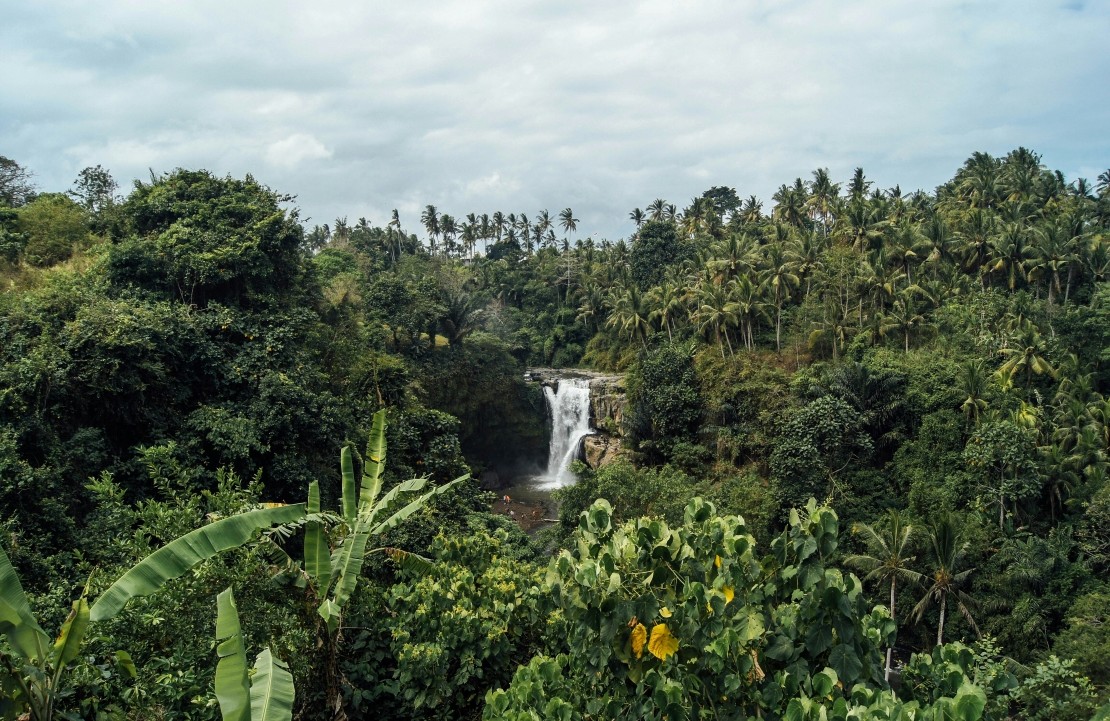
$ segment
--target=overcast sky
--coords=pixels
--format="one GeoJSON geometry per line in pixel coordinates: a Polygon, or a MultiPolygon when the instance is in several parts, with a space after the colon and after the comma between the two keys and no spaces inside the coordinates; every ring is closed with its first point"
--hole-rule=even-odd
{"type": "Polygon", "coordinates": [[[134,179],[184,166],[239,176],[249,172],[276,190],[293,194],[310,224],[363,216],[382,226],[397,207],[404,227],[416,231],[425,203],[454,214],[574,209],[580,234],[616,239],[632,232],[629,211],[661,197],[681,207],[710,186],[726,185],[761,198],[769,210],[775,187],[824,166],[841,182],[859,165],[881,186],[931,189],[950,177],[974,150],[1002,154],[1022,144],[1038,152],[1048,167],[1094,180],[1110,163],[1110,2],[1031,0],[901,2],[896,0],[666,1],[501,0],[370,2],[150,1],[36,2],[10,3],[0,27],[0,153],[30,168],[41,190],[67,190],[81,168],[101,163],[127,188],[134,179]]]}

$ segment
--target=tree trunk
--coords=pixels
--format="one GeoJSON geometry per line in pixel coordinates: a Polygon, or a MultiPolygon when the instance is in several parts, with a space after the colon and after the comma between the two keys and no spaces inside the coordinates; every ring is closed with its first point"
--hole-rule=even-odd
{"type": "MultiPolygon", "coordinates": [[[[892,657],[893,645],[887,648],[886,657],[886,663],[884,676],[884,680],[889,684],[890,677],[892,666],[892,657]]],[[[892,619],[897,623],[895,615],[895,596],[896,580],[893,576],[891,580],[890,599],[890,610],[892,619]]]]}
{"type": "Polygon", "coordinates": [[[937,645],[943,645],[943,634],[945,621],[946,605],[946,593],[941,596],[940,614],[938,626],[937,645]]]}
{"type": "Polygon", "coordinates": [[[780,304],[776,308],[776,351],[781,352],[781,315],[782,309],[780,304]]]}

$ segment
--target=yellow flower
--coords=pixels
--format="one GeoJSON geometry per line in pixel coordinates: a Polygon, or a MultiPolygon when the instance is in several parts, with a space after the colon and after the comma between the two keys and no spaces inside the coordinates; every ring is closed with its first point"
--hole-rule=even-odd
{"type": "Polygon", "coordinates": [[[735,595],[733,587],[729,586],[724,586],[722,590],[726,600],[726,603],[731,603],[733,600],[735,595]]]}
{"type": "Polygon", "coordinates": [[[645,626],[641,623],[637,623],[631,633],[631,645],[633,652],[637,658],[641,657],[645,643],[647,639],[647,631],[645,626]]]}
{"type": "Polygon", "coordinates": [[[679,644],[677,639],[671,633],[666,624],[658,624],[653,627],[648,647],[650,653],[661,660],[665,659],[676,652],[679,644]]]}
{"type": "Polygon", "coordinates": [[[659,612],[661,617],[665,618],[669,618],[672,616],[672,612],[666,607],[662,607],[659,612]]]}
{"type": "Polygon", "coordinates": [[[720,569],[722,564],[722,560],[720,556],[716,554],[714,564],[716,568],[720,569]]]}

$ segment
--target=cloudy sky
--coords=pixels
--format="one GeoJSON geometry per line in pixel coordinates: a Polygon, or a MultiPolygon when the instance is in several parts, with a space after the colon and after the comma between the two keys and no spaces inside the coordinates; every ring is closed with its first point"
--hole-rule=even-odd
{"type": "Polygon", "coordinates": [[[406,228],[417,230],[420,208],[429,203],[454,214],[574,209],[581,233],[616,239],[632,232],[628,211],[659,196],[682,207],[710,186],[726,185],[769,201],[776,186],[823,166],[842,181],[859,165],[880,185],[930,189],[947,179],[976,149],[1001,155],[1020,144],[1039,152],[1049,167],[1092,180],[1110,165],[1110,2],[1041,0],[831,1],[670,0],[666,1],[502,0],[371,2],[182,1],[103,0],[88,2],[22,2],[5,9],[0,41],[0,153],[31,169],[41,190],[67,190],[81,168],[101,163],[123,184],[177,167],[206,168],[220,174],[252,174],[278,191],[294,194],[310,224],[345,216],[383,225],[396,207],[406,228]]]}

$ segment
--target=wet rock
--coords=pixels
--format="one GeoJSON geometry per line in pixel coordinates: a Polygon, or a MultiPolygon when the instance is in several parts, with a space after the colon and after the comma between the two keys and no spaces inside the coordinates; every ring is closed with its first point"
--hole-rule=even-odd
{"type": "Polygon", "coordinates": [[[596,469],[614,461],[621,449],[621,443],[619,438],[605,433],[599,433],[587,436],[583,440],[582,447],[585,463],[592,468],[596,469]]]}

